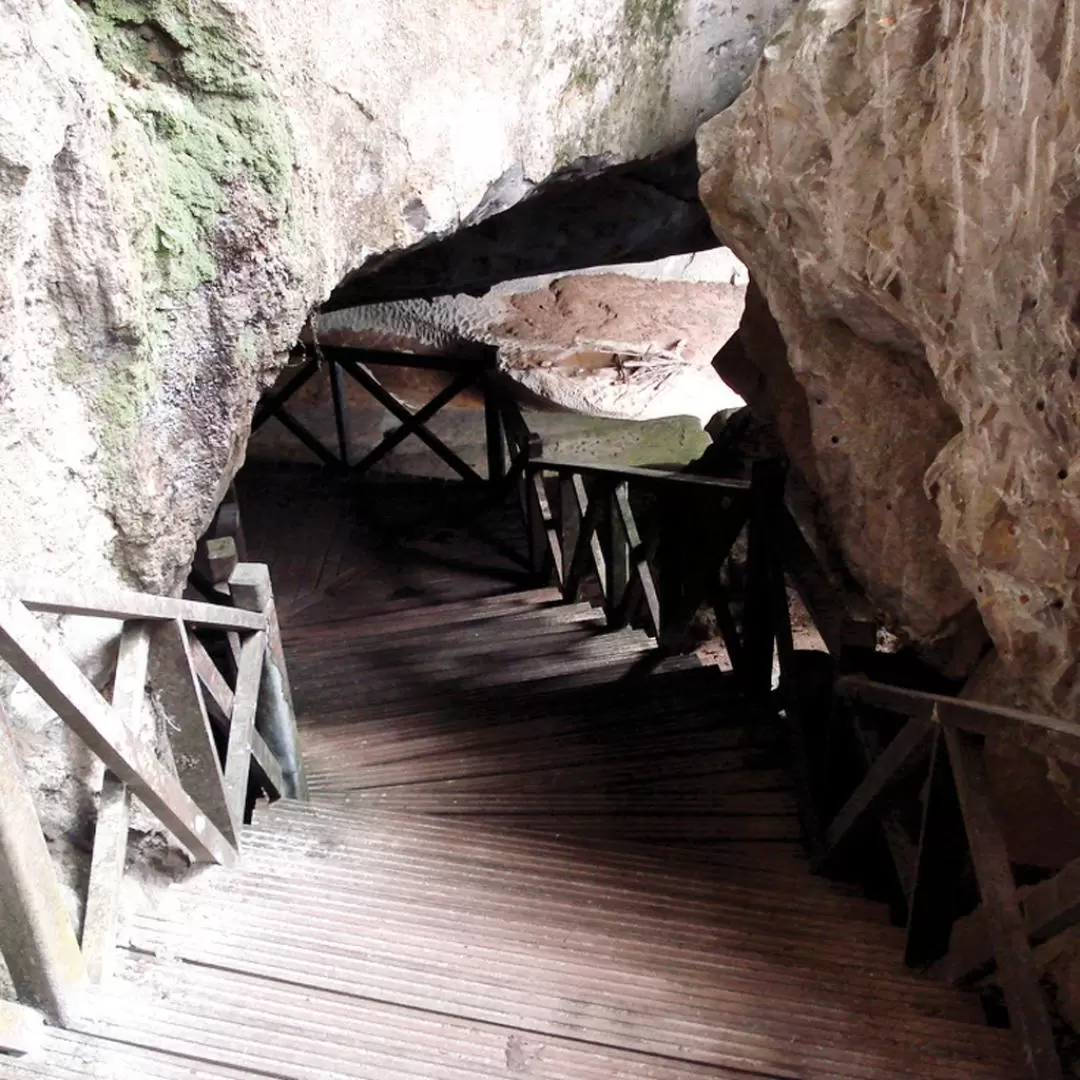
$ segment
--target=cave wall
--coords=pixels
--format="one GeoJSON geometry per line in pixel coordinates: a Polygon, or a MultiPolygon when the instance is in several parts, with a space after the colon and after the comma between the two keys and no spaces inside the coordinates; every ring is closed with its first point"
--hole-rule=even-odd
{"type": "Polygon", "coordinates": [[[1003,0],[966,4],[880,0],[807,0],[768,47],[743,96],[699,133],[702,195],[719,234],[747,264],[782,335],[789,389],[808,416],[808,438],[791,448],[813,473],[850,567],[894,623],[923,641],[945,633],[965,603],[974,602],[1012,678],[1014,699],[1066,714],[1076,713],[1080,633],[1080,473],[1077,408],[1080,187],[1076,5],[1040,0],[1020,8],[1003,0]]]}

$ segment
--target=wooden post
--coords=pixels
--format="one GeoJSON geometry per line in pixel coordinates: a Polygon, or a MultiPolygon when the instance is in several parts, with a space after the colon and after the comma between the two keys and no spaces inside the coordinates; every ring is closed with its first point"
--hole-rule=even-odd
{"type": "Polygon", "coordinates": [[[236,690],[233,698],[228,738],[225,774],[225,787],[232,817],[238,823],[243,822],[245,814],[259,691],[266,647],[266,633],[260,632],[252,635],[243,643],[238,673],[236,690]]]}
{"type": "Polygon", "coordinates": [[[52,860],[40,826],[29,785],[25,778],[5,713],[0,706],[0,933],[0,948],[20,999],[40,1009],[61,1026],[69,1026],[78,1015],[89,980],[80,949],[66,909],[52,860]]]}
{"type": "Polygon", "coordinates": [[[570,572],[581,526],[581,511],[575,487],[575,477],[568,473],[560,473],[558,477],[560,500],[560,514],[563,575],[563,594],[565,600],[572,603],[578,599],[576,595],[571,596],[568,588],[570,581],[570,572]]]}
{"type": "MultiPolygon", "coordinates": [[[[129,830],[129,794],[126,784],[110,772],[106,772],[100,794],[88,891],[81,940],[83,954],[91,983],[100,984],[107,978],[114,950],[120,887],[125,867],[129,830]]],[[[125,622],[121,638],[112,701],[113,709],[136,731],[141,716],[146,690],[151,632],[150,624],[138,621],[125,622]]]]}
{"type": "Polygon", "coordinates": [[[269,569],[265,564],[247,563],[239,565],[230,578],[229,583],[234,603],[240,609],[261,613],[265,618],[267,637],[259,695],[259,729],[269,748],[280,764],[286,789],[283,793],[286,797],[305,800],[309,797],[297,730],[295,712],[272,591],[269,569]]]}
{"type": "Polygon", "coordinates": [[[19,1057],[39,1054],[43,1046],[45,1036],[43,1018],[40,1013],[27,1007],[12,1002],[0,1001],[0,1055],[19,1057]]]}
{"type": "MultiPolygon", "coordinates": [[[[75,664],[50,638],[20,600],[5,594],[0,585],[0,655],[133,792],[198,860],[232,866],[237,852],[159,759],[150,746],[135,734],[75,664]]],[[[132,617],[157,617],[151,604],[149,615],[139,610],[132,617]]],[[[219,607],[215,609],[236,616],[251,614],[219,607]]],[[[259,617],[256,628],[262,629],[266,622],[259,617]]],[[[211,607],[192,604],[191,608],[211,607]]]]}
{"type": "Polygon", "coordinates": [[[329,375],[338,447],[338,454],[342,467],[348,468],[349,463],[347,419],[347,406],[341,368],[335,361],[329,361],[329,375]]]}

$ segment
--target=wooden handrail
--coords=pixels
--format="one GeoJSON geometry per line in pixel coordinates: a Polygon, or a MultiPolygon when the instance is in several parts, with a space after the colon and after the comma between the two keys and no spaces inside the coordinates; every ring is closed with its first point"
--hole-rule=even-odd
{"type": "Polygon", "coordinates": [[[1080,765],[1080,724],[1016,709],[982,702],[913,690],[874,681],[859,675],[848,675],[837,680],[836,689],[838,695],[915,718],[937,722],[944,726],[987,736],[994,735],[1017,743],[1035,752],[1080,765]]]}
{"type": "Polygon", "coordinates": [[[634,481],[643,485],[673,485],[679,487],[692,487],[720,491],[726,494],[748,494],[751,488],[750,481],[712,477],[661,469],[561,460],[542,456],[529,460],[529,470],[534,471],[556,473],[568,473],[591,477],[602,477],[607,479],[634,481]]]}
{"type": "Polygon", "coordinates": [[[98,590],[77,589],[61,585],[32,582],[15,589],[8,585],[8,594],[16,596],[27,609],[39,612],[123,620],[133,619],[168,622],[179,619],[187,623],[215,629],[255,631],[267,629],[262,613],[239,610],[227,606],[146,594],[124,589],[98,590]]]}

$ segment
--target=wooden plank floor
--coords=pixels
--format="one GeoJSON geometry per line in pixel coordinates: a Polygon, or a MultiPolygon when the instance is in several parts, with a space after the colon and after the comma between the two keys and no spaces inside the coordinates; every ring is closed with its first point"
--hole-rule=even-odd
{"type": "MultiPolygon", "coordinates": [[[[530,1077],[546,1080],[754,1080],[921,1078],[929,1080],[1010,1080],[1022,1074],[1010,1032],[985,1027],[977,1001],[904,969],[901,936],[879,904],[810,874],[801,846],[781,733],[774,717],[742,700],[719,670],[656,662],[652,643],[635,635],[605,635],[589,605],[559,606],[548,590],[508,591],[507,566],[457,571],[420,559],[410,564],[400,543],[389,571],[383,555],[363,565],[377,569],[372,603],[358,608],[356,592],[331,593],[310,569],[296,587],[284,631],[313,794],[312,803],[262,806],[244,836],[241,869],[196,871],[125,914],[117,976],[96,998],[78,1032],[52,1032],[42,1060],[0,1064],[0,1079],[417,1080],[530,1077]],[[405,579],[418,595],[393,595],[405,579]]],[[[270,514],[261,533],[247,515],[253,554],[294,543],[270,514]]],[[[345,550],[341,563],[368,557],[345,550]]]]}

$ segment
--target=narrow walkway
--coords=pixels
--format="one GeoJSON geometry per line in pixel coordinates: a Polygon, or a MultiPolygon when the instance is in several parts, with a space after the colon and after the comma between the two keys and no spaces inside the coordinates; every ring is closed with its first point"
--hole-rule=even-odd
{"type": "Polygon", "coordinates": [[[773,720],[740,700],[720,671],[672,663],[653,669],[653,643],[633,631],[609,636],[589,605],[559,606],[549,591],[508,591],[493,578],[487,593],[434,605],[385,595],[372,614],[326,594],[322,606],[298,604],[284,630],[314,798],[310,804],[281,803],[261,810],[245,834],[243,869],[195,872],[126,919],[116,977],[78,1033],[54,1033],[46,1062],[0,1065],[0,1078],[191,1080],[468,1080],[522,1076],[556,1080],[919,1078],[935,1080],[1010,1080],[1021,1074],[1010,1033],[985,1028],[977,1002],[904,969],[901,938],[882,907],[811,875],[802,853],[780,734],[773,720]]]}

